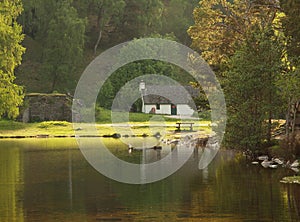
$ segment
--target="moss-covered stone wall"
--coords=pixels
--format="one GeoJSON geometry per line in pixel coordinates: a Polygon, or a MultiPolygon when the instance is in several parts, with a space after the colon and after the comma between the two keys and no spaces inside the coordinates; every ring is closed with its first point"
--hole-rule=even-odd
{"type": "Polygon", "coordinates": [[[22,115],[22,121],[25,122],[53,121],[71,121],[72,117],[71,107],[72,103],[72,99],[64,94],[48,94],[33,93],[25,95],[25,104],[23,108],[22,115]]]}

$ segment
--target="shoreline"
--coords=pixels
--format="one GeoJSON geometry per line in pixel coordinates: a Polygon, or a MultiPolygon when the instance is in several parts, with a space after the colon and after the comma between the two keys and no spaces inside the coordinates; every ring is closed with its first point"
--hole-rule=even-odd
{"type": "MultiPolygon", "coordinates": [[[[74,129],[73,123],[62,121],[52,121],[36,123],[23,123],[12,121],[0,121],[0,139],[8,139],[37,138],[73,138],[78,136],[83,137],[109,137],[113,138],[128,137],[142,137],[161,136],[163,133],[165,137],[176,133],[176,122],[169,122],[164,125],[160,123],[151,125],[147,122],[113,123],[115,124],[100,123],[96,123],[95,127],[96,127],[97,132],[84,132],[85,125],[79,125],[78,129],[74,129]],[[126,127],[130,127],[130,131],[126,131],[126,127]]],[[[192,132],[186,129],[182,129],[180,133],[193,132],[193,133],[198,132],[201,134],[209,134],[211,130],[210,126],[209,121],[201,121],[197,123],[192,132]]],[[[90,123],[86,125],[89,127],[90,123]]]]}

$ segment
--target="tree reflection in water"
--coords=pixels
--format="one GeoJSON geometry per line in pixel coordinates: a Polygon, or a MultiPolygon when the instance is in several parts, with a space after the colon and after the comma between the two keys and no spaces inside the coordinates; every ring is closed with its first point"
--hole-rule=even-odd
{"type": "MultiPolygon", "coordinates": [[[[0,221],[72,221],[76,222],[87,221],[110,221],[114,220],[129,221],[213,221],[221,222],[250,221],[300,221],[300,190],[298,185],[279,184],[280,179],[290,174],[290,170],[284,168],[272,169],[265,169],[260,166],[254,166],[247,162],[231,151],[220,151],[209,167],[201,171],[197,167],[202,153],[201,149],[195,151],[188,162],[174,174],[163,180],[155,183],[140,185],[123,184],[109,179],[100,174],[90,166],[76,146],[76,141],[71,139],[45,139],[41,140],[30,140],[0,141],[0,221]]],[[[132,162],[140,162],[143,152],[138,151],[128,154],[128,147],[117,140],[107,139],[111,152],[124,160],[128,160],[132,162]]],[[[149,163],[165,157],[171,148],[164,148],[160,150],[147,150],[144,161],[149,163]]]]}
{"type": "Polygon", "coordinates": [[[300,188],[298,184],[287,184],[286,187],[287,196],[288,204],[289,209],[291,214],[291,218],[293,221],[297,220],[297,222],[300,218],[300,188]]]}

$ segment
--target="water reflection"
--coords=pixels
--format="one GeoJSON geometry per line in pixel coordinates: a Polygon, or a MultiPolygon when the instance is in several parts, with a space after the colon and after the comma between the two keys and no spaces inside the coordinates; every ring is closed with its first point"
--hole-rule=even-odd
{"type": "Polygon", "coordinates": [[[22,165],[23,158],[21,153],[19,149],[8,147],[0,147],[0,221],[16,221],[20,222],[24,221],[23,202],[22,203],[23,197],[23,182],[24,184],[23,175],[23,163],[22,165]]]}
{"type": "MultiPolygon", "coordinates": [[[[291,172],[281,169],[272,170],[250,165],[231,151],[220,152],[208,168],[198,171],[198,164],[201,154],[201,150],[195,150],[190,160],[179,171],[167,178],[156,183],[143,185],[126,185],[111,180],[101,175],[87,163],[78,149],[75,140],[50,139],[28,140],[0,141],[0,221],[111,221],[115,220],[130,221],[269,221],[300,221],[300,190],[298,185],[285,185],[277,182],[284,176],[291,172]]],[[[108,139],[106,144],[113,144],[110,149],[121,158],[126,159],[134,158],[148,162],[154,161],[165,156],[171,151],[171,147],[158,151],[148,149],[146,153],[138,152],[132,155],[128,153],[127,147],[118,141],[108,139]]]]}
{"type": "Polygon", "coordinates": [[[285,196],[287,200],[288,204],[288,205],[290,212],[294,212],[291,215],[291,220],[296,221],[298,221],[300,218],[300,189],[298,185],[286,185],[286,192],[285,196]]]}

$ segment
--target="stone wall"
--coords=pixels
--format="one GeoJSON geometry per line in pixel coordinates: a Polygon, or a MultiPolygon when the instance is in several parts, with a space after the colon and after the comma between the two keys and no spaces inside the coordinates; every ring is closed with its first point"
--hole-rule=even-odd
{"type": "Polygon", "coordinates": [[[23,112],[21,112],[21,118],[23,122],[29,122],[50,121],[72,121],[72,111],[71,113],[72,99],[64,94],[48,94],[32,93],[26,95],[24,104],[23,112]]]}

